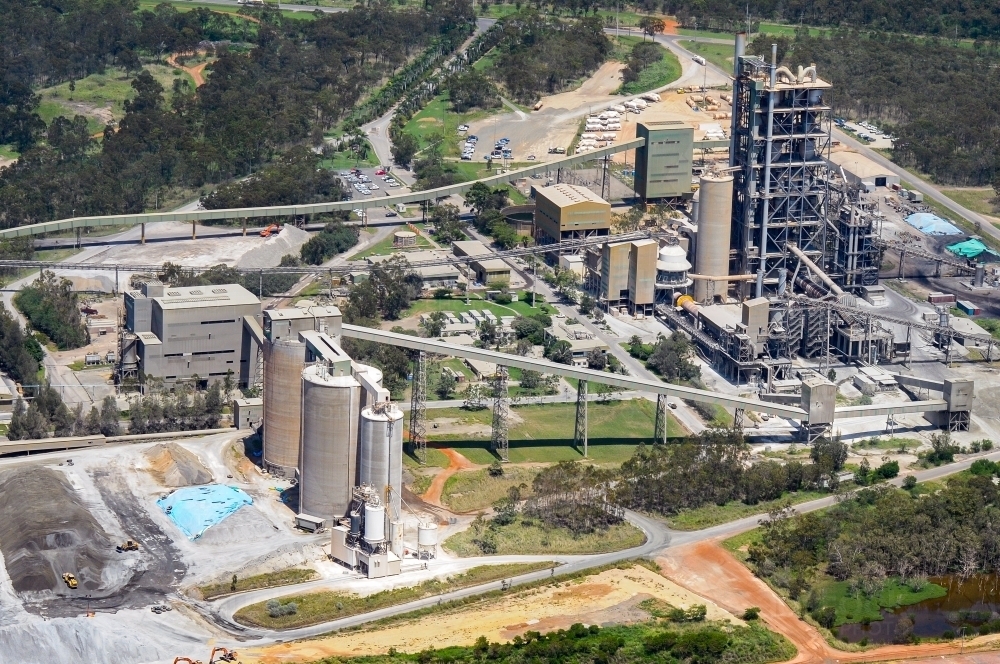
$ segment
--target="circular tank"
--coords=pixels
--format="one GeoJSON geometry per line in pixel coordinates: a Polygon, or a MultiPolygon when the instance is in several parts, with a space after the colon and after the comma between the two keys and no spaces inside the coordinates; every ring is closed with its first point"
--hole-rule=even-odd
{"type": "Polygon", "coordinates": [[[435,547],[437,544],[437,533],[438,527],[436,523],[420,523],[418,526],[418,546],[423,547],[435,547]]]}
{"type": "Polygon", "coordinates": [[[400,497],[402,478],[403,412],[393,404],[376,404],[362,410],[359,434],[359,484],[369,484],[375,487],[381,496],[390,506],[390,513],[395,519],[400,513],[400,497]],[[391,492],[386,496],[386,487],[391,487],[391,492]]]}
{"type": "Polygon", "coordinates": [[[286,339],[273,342],[266,341],[264,345],[263,428],[263,457],[265,466],[269,471],[282,476],[294,476],[299,460],[300,434],[300,406],[302,386],[301,374],[304,367],[305,355],[305,345],[297,340],[286,339]]]}
{"type": "Polygon", "coordinates": [[[394,234],[394,247],[414,246],[416,243],[416,233],[409,231],[399,231],[394,234]]]}
{"type": "MultiPolygon", "coordinates": [[[[698,222],[698,240],[696,248],[695,273],[704,276],[728,276],[733,187],[733,176],[706,174],[700,178],[698,222]]],[[[725,281],[710,281],[699,279],[694,282],[694,299],[699,302],[713,299],[716,293],[725,294],[727,286],[725,281]]]]}
{"type": "Polygon", "coordinates": [[[365,504],[364,535],[365,542],[374,543],[385,541],[385,507],[382,505],[365,504]]]}
{"type": "Polygon", "coordinates": [[[334,519],[344,516],[351,502],[351,490],[355,483],[357,444],[357,428],[360,392],[360,385],[352,376],[331,376],[323,365],[313,365],[304,369],[301,376],[302,396],[299,495],[301,512],[329,519],[334,519]]]}

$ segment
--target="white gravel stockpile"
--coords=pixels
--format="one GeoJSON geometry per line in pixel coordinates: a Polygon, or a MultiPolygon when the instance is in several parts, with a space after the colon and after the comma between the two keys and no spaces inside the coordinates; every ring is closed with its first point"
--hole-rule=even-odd
{"type": "Polygon", "coordinates": [[[293,226],[285,224],[279,234],[270,237],[260,246],[250,250],[238,259],[236,266],[243,268],[261,268],[278,266],[282,257],[287,254],[299,255],[300,248],[310,237],[309,233],[293,226]]]}
{"type": "Polygon", "coordinates": [[[237,541],[257,541],[274,535],[275,529],[268,519],[251,505],[245,505],[220,522],[208,528],[196,542],[201,545],[216,545],[231,544],[237,541]]]}

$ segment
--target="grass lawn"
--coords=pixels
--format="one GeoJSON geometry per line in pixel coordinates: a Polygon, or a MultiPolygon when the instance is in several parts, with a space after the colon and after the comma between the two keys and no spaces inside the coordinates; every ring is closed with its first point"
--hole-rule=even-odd
{"type": "MultiPolygon", "coordinates": [[[[134,76],[127,75],[123,69],[110,67],[102,74],[93,74],[75,82],[75,89],[70,91],[68,82],[42,89],[37,92],[41,100],[39,107],[39,114],[46,123],[50,123],[54,118],[60,116],[71,118],[75,115],[82,114],[81,110],[73,107],[74,102],[96,108],[108,108],[115,120],[120,120],[124,115],[124,101],[132,98],[136,92],[131,86],[134,76]]],[[[174,78],[182,78],[188,82],[190,91],[194,89],[194,83],[190,76],[182,70],[163,65],[149,64],[144,67],[164,88],[168,95],[172,89],[174,78]]],[[[88,130],[94,133],[103,131],[105,125],[96,118],[88,115],[88,130]]]]}
{"type": "Polygon", "coordinates": [[[369,148],[366,150],[364,159],[357,159],[355,153],[346,151],[334,153],[334,157],[324,159],[320,162],[320,166],[327,169],[335,171],[346,170],[357,167],[374,167],[380,164],[374,150],[369,144],[369,148]]]}
{"type": "Polygon", "coordinates": [[[541,469],[537,467],[523,467],[515,465],[504,465],[502,476],[492,478],[487,469],[459,472],[448,478],[442,492],[442,502],[451,510],[457,512],[469,512],[488,509],[494,502],[507,495],[508,489],[514,486],[527,485],[520,490],[523,499],[531,494],[532,481],[541,469]]]}
{"type": "MultiPolygon", "coordinates": [[[[512,524],[492,529],[497,546],[496,555],[582,554],[591,554],[613,552],[641,545],[645,540],[645,535],[636,527],[626,522],[586,535],[575,536],[569,529],[544,527],[540,522],[519,515],[512,524]]],[[[472,541],[481,537],[474,526],[450,537],[443,543],[444,547],[461,557],[478,556],[483,555],[481,549],[472,541]]]]}
{"type": "Polygon", "coordinates": [[[501,305],[493,302],[489,302],[470,296],[470,304],[466,305],[465,300],[457,297],[442,299],[422,299],[414,301],[410,308],[405,312],[404,317],[410,317],[425,313],[437,311],[450,312],[464,312],[472,310],[479,311],[487,310],[498,316],[529,315],[541,311],[541,303],[533,309],[528,301],[522,301],[512,302],[508,305],[501,305]]]}
{"type": "Polygon", "coordinates": [[[295,614],[271,618],[264,602],[254,604],[239,610],[234,617],[241,624],[260,627],[286,629],[301,627],[347,617],[409,602],[462,588],[474,586],[505,578],[509,578],[552,567],[553,562],[544,562],[498,565],[486,565],[473,568],[464,573],[448,577],[443,580],[429,580],[415,586],[391,589],[364,596],[342,592],[325,591],[284,597],[280,599],[282,604],[295,603],[299,609],[295,614]]]}
{"type": "MultiPolygon", "coordinates": [[[[420,149],[426,148],[434,135],[439,134],[444,138],[442,154],[446,156],[459,157],[461,153],[458,145],[462,138],[458,131],[459,125],[481,119],[490,115],[492,111],[477,110],[467,113],[456,113],[451,110],[451,106],[447,93],[437,96],[420,111],[412,117],[404,129],[418,138],[420,149]]],[[[506,112],[507,108],[500,106],[495,112],[506,112]]],[[[479,150],[480,154],[486,146],[486,139],[480,139],[484,147],[479,150]]]]}
{"type": "MultiPolygon", "coordinates": [[[[238,6],[229,6],[225,5],[172,0],[140,0],[138,4],[138,10],[153,10],[156,6],[164,1],[172,5],[180,12],[186,12],[198,8],[206,8],[218,13],[230,14],[236,17],[240,17],[239,12],[242,8],[238,6]]],[[[284,10],[280,13],[287,18],[293,18],[303,20],[316,20],[311,11],[298,11],[284,10]]]]}
{"type": "Polygon", "coordinates": [[[992,187],[975,188],[942,189],[941,192],[964,207],[980,214],[995,216],[1000,216],[1000,208],[992,202],[997,199],[997,195],[992,187]]]}
{"type": "Polygon", "coordinates": [[[309,581],[317,577],[318,573],[314,570],[310,569],[293,568],[254,576],[246,578],[237,578],[235,591],[231,590],[231,581],[201,586],[197,587],[204,600],[209,600],[235,592],[242,592],[250,590],[262,589],[294,584],[309,581]]]}
{"type": "MultiPolygon", "coordinates": [[[[447,468],[450,464],[449,458],[439,449],[428,446],[427,451],[425,467],[447,468]]],[[[403,455],[404,466],[412,468],[420,468],[421,466],[415,456],[408,452],[403,455]]]]}
{"type": "MultiPolygon", "coordinates": [[[[676,55],[664,46],[662,57],[660,61],[649,66],[640,73],[639,78],[635,81],[621,85],[616,92],[623,95],[628,95],[640,93],[662,87],[680,78],[682,71],[681,65],[676,55]]],[[[638,43],[641,39],[633,37],[622,37],[621,41],[631,40],[638,43]]]]}
{"type": "Polygon", "coordinates": [[[747,552],[747,548],[752,544],[760,541],[761,535],[761,531],[759,527],[739,534],[722,541],[721,545],[735,557],[745,563],[748,557],[747,552]]]}
{"type": "MultiPolygon", "coordinates": [[[[796,31],[800,26],[787,25],[771,23],[759,23],[759,33],[763,34],[784,36],[793,37],[796,31]]],[[[818,28],[810,27],[808,30],[810,36],[814,37],[831,33],[833,29],[827,28],[818,28]]]]}
{"type": "Polygon", "coordinates": [[[678,28],[677,31],[678,35],[701,37],[724,39],[729,39],[735,41],[735,36],[733,33],[725,32],[718,32],[706,30],[698,30],[687,28],[678,28]]]}
{"type": "MultiPolygon", "coordinates": [[[[417,235],[415,248],[409,249],[398,249],[393,246],[394,239],[392,233],[389,236],[354,255],[348,260],[353,261],[360,261],[365,259],[370,256],[376,256],[387,255],[399,252],[403,253],[431,248],[430,242],[422,235],[417,235]]],[[[393,232],[400,230],[408,230],[407,226],[401,226],[393,229],[393,232]]]]}
{"type": "Polygon", "coordinates": [[[731,72],[733,68],[734,49],[731,45],[690,41],[680,41],[679,44],[684,48],[698,55],[700,55],[710,62],[721,68],[725,71],[731,72]]]}
{"type": "Polygon", "coordinates": [[[895,578],[888,579],[880,593],[869,596],[859,593],[852,593],[849,588],[849,581],[833,582],[820,586],[821,606],[834,606],[836,610],[835,626],[840,626],[846,623],[859,623],[865,620],[876,621],[883,619],[879,610],[885,608],[893,608],[915,604],[924,600],[946,596],[947,591],[944,587],[931,583],[924,585],[922,589],[916,591],[901,583],[895,578]]]}
{"type": "MultiPolygon", "coordinates": [[[[639,443],[652,444],[656,405],[644,399],[605,402],[591,402],[588,406],[588,456],[593,462],[619,464],[631,457],[639,443]]],[[[523,421],[510,428],[509,456],[512,463],[569,461],[582,459],[582,449],[575,449],[572,444],[575,419],[575,403],[515,406],[511,412],[523,421]]],[[[457,450],[475,464],[490,464],[497,458],[489,448],[490,442],[488,438],[470,440],[468,435],[434,435],[430,438],[457,450]]],[[[429,418],[450,418],[466,424],[478,423],[488,425],[492,422],[492,412],[489,408],[478,411],[457,409],[435,409],[428,412],[429,418]]],[[[676,437],[683,435],[683,429],[673,417],[668,416],[668,436],[676,437]]]]}
{"type": "Polygon", "coordinates": [[[698,530],[733,521],[758,514],[763,514],[786,503],[796,504],[828,496],[828,493],[812,491],[801,491],[799,492],[786,492],[782,498],[776,500],[761,502],[755,505],[747,505],[739,501],[731,501],[723,506],[712,504],[689,510],[685,510],[674,516],[668,517],[667,521],[671,528],[685,531],[698,530]]]}

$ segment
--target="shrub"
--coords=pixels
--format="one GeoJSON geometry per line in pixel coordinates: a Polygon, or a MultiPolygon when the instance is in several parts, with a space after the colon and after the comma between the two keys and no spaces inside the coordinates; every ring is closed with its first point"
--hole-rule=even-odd
{"type": "Polygon", "coordinates": [[[836,620],[836,608],[831,606],[826,606],[811,613],[815,621],[825,628],[832,629],[836,620]]]}
{"type": "Polygon", "coordinates": [[[265,605],[269,616],[272,618],[277,618],[288,615],[293,615],[297,613],[297,604],[294,602],[282,605],[279,600],[273,599],[268,601],[265,605]]]}
{"type": "Polygon", "coordinates": [[[497,304],[506,305],[512,303],[512,296],[508,293],[498,293],[493,299],[497,304]]]}
{"type": "Polygon", "coordinates": [[[903,489],[911,490],[916,487],[917,481],[914,475],[909,475],[904,478],[902,485],[903,489]]]}
{"type": "Polygon", "coordinates": [[[760,615],[760,607],[748,607],[744,612],[742,616],[743,620],[750,621],[757,620],[760,615]]]}

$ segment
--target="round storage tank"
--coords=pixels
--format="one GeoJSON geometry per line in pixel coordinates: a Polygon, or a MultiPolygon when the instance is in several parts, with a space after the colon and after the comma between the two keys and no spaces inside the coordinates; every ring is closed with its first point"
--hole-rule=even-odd
{"type": "Polygon", "coordinates": [[[365,504],[364,534],[364,538],[366,542],[373,543],[378,543],[385,540],[385,507],[381,505],[377,505],[365,504]]]}
{"type": "Polygon", "coordinates": [[[286,339],[273,342],[266,341],[264,345],[263,430],[263,456],[265,467],[269,472],[288,477],[294,476],[299,460],[300,434],[300,414],[302,383],[301,376],[305,360],[305,345],[297,340],[286,339]]]}
{"type": "Polygon", "coordinates": [[[424,558],[433,557],[435,553],[437,544],[437,524],[433,523],[420,523],[418,526],[418,540],[417,553],[419,558],[424,558]]]}
{"type": "Polygon", "coordinates": [[[394,404],[384,403],[367,407],[362,411],[359,435],[359,484],[368,484],[375,487],[381,498],[389,504],[392,517],[397,519],[400,514],[400,497],[402,478],[403,414],[394,404]],[[391,492],[386,496],[386,487],[391,487],[391,492]]]}
{"type": "Polygon", "coordinates": [[[350,506],[356,471],[357,431],[360,391],[360,384],[350,375],[338,376],[330,375],[324,365],[313,365],[304,369],[301,376],[302,398],[299,493],[300,497],[299,512],[332,520],[344,516],[350,506]]]}
{"type": "MultiPolygon", "coordinates": [[[[700,178],[698,221],[698,240],[696,248],[695,273],[704,276],[728,276],[733,187],[733,176],[706,174],[700,178]]],[[[697,302],[713,300],[716,294],[724,295],[727,291],[727,283],[723,281],[710,281],[699,279],[694,282],[694,297],[697,302]]]]}

